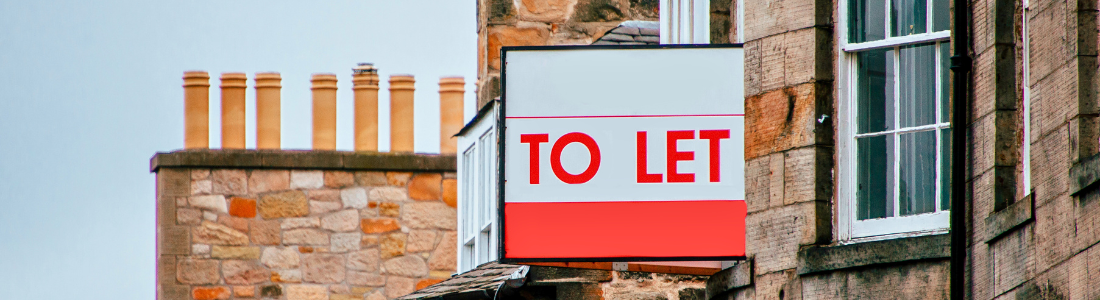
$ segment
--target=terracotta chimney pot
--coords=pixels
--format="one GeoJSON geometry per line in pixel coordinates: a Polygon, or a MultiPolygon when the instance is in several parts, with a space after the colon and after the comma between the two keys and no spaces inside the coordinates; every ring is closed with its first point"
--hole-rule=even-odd
{"type": "Polygon", "coordinates": [[[335,150],[336,146],[336,132],[337,78],[335,74],[314,74],[311,78],[313,103],[312,111],[313,133],[313,150],[335,150]]]}
{"type": "Polygon", "coordinates": [[[257,149],[281,149],[281,115],[280,111],[281,107],[281,75],[276,72],[262,72],[255,75],[257,131],[256,137],[257,141],[257,149]]]}
{"type": "Polygon", "coordinates": [[[245,93],[247,77],[245,73],[222,73],[221,78],[221,97],[222,148],[225,149],[245,149],[246,133],[246,106],[245,93]]]}
{"type": "Polygon", "coordinates": [[[376,68],[371,64],[366,63],[362,63],[353,70],[353,86],[355,101],[354,105],[355,117],[354,121],[355,151],[378,151],[378,101],[379,79],[376,68]]]}
{"type": "Polygon", "coordinates": [[[462,128],[464,119],[463,112],[464,81],[463,77],[458,76],[456,77],[445,77],[441,78],[439,83],[440,103],[440,132],[441,136],[440,145],[440,153],[447,154],[455,154],[457,151],[457,139],[453,137],[462,128]]]}
{"type": "Polygon", "coordinates": [[[185,134],[184,149],[204,149],[209,148],[209,76],[207,72],[203,71],[189,71],[184,73],[183,80],[185,108],[185,134]]]}
{"type": "Polygon", "coordinates": [[[413,75],[392,75],[389,81],[390,85],[391,109],[391,132],[390,136],[391,142],[391,152],[414,152],[414,87],[415,81],[413,75]]]}

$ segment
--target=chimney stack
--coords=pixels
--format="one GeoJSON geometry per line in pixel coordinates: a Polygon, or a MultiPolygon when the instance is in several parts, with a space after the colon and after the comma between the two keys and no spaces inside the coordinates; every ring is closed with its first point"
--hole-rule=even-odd
{"type": "Polygon", "coordinates": [[[185,106],[185,134],[184,149],[204,149],[209,148],[209,76],[207,72],[203,71],[189,71],[184,73],[183,80],[185,106]]]}
{"type": "Polygon", "coordinates": [[[353,68],[354,112],[355,117],[354,121],[355,151],[378,151],[378,101],[379,79],[376,68],[371,63],[360,63],[357,67],[353,68]]]}
{"type": "Polygon", "coordinates": [[[389,82],[390,84],[391,112],[390,116],[391,120],[390,136],[391,142],[391,152],[414,152],[414,85],[415,81],[413,75],[392,75],[389,82]]]}
{"type": "Polygon", "coordinates": [[[221,78],[221,98],[222,147],[224,149],[245,149],[246,133],[246,108],[245,91],[247,78],[245,73],[222,73],[221,78]]]}
{"type": "Polygon", "coordinates": [[[463,111],[464,81],[463,77],[458,76],[454,77],[445,77],[441,78],[439,83],[440,105],[440,132],[441,136],[440,147],[440,153],[445,154],[455,154],[457,151],[457,141],[454,137],[463,126],[462,122],[464,118],[463,111]]]}
{"type": "Polygon", "coordinates": [[[257,149],[281,149],[281,134],[280,136],[281,116],[280,112],[281,106],[281,77],[279,73],[275,72],[265,72],[255,74],[256,103],[257,131],[256,137],[257,141],[257,149]]]}
{"type": "Polygon", "coordinates": [[[313,134],[313,150],[335,150],[336,146],[336,106],[337,78],[335,74],[314,74],[311,78],[313,103],[312,110],[313,134]]]}

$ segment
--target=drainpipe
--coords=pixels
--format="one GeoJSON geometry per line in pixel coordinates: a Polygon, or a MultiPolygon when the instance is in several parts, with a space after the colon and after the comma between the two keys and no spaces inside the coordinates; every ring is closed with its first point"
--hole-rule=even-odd
{"type": "Polygon", "coordinates": [[[950,298],[956,300],[964,300],[965,296],[967,242],[966,229],[967,219],[965,197],[966,167],[966,122],[968,114],[969,74],[972,64],[968,52],[970,46],[968,21],[970,14],[968,8],[968,0],[953,0],[953,35],[952,44],[954,53],[951,59],[951,69],[953,74],[952,85],[953,114],[952,119],[952,163],[951,176],[952,184],[950,224],[951,244],[950,277],[950,298]]]}

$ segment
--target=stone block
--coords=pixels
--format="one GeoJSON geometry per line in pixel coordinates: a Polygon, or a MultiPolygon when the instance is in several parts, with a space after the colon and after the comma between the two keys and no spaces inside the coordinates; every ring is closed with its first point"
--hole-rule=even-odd
{"type": "Polygon", "coordinates": [[[299,191],[287,191],[277,193],[261,195],[259,203],[258,210],[262,218],[269,219],[291,217],[301,217],[309,214],[308,205],[307,201],[303,192],[299,191]]]}
{"type": "Polygon", "coordinates": [[[523,27],[501,26],[493,26],[488,28],[487,38],[488,52],[488,64],[490,72],[500,70],[500,51],[502,46],[525,46],[546,45],[547,41],[550,36],[550,32],[547,28],[540,26],[523,27]]]}
{"type": "Polygon", "coordinates": [[[384,274],[408,277],[422,277],[428,275],[428,267],[425,261],[420,256],[414,255],[406,255],[393,258],[388,260],[383,263],[382,268],[384,274]]]}
{"type": "Polygon", "coordinates": [[[280,191],[289,189],[290,175],[290,171],[284,170],[264,170],[253,170],[248,178],[249,188],[249,192],[252,194],[256,194],[280,191]]]}
{"type": "Polygon", "coordinates": [[[203,180],[209,180],[210,178],[211,170],[209,169],[191,169],[189,175],[190,173],[190,178],[192,181],[203,180]]]}
{"type": "Polygon", "coordinates": [[[930,261],[875,268],[864,269],[857,272],[850,272],[847,281],[849,299],[948,299],[948,263],[944,261],[930,261]]]}
{"type": "Polygon", "coordinates": [[[355,178],[353,172],[343,171],[324,171],[323,177],[324,181],[324,186],[330,188],[342,188],[350,186],[355,185],[355,178]]]}
{"type": "Polygon", "coordinates": [[[329,245],[330,239],[328,233],[318,229],[292,229],[284,232],[283,241],[285,244],[298,245],[304,245],[325,246],[329,245]]]}
{"type": "Polygon", "coordinates": [[[250,221],[250,238],[253,244],[264,245],[275,245],[281,243],[281,237],[280,222],[276,220],[258,220],[254,219],[250,221]]]}
{"type": "Polygon", "coordinates": [[[454,230],[457,226],[457,216],[456,209],[441,202],[415,202],[406,204],[402,212],[402,222],[411,228],[420,229],[439,229],[454,230]]]}
{"type": "Polygon", "coordinates": [[[211,245],[201,244],[192,244],[191,247],[191,256],[208,257],[211,253],[211,245]]]}
{"type": "Polygon", "coordinates": [[[327,300],[328,298],[327,290],[325,286],[313,285],[286,285],[286,292],[287,300],[327,300]]]}
{"type": "Polygon", "coordinates": [[[310,190],[306,191],[307,199],[312,201],[333,202],[337,203],[341,202],[341,190],[333,189],[320,189],[316,190],[310,190]]]}
{"type": "Polygon", "coordinates": [[[256,296],[256,286],[233,286],[232,288],[234,296],[238,298],[252,298],[256,296]]]}
{"type": "Polygon", "coordinates": [[[323,171],[292,170],[294,171],[290,171],[290,189],[318,189],[324,186],[324,178],[323,171]]]}
{"type": "Polygon", "coordinates": [[[831,135],[823,134],[830,131],[830,125],[818,123],[818,114],[827,112],[820,98],[827,100],[826,88],[816,83],[808,83],[800,85],[769,91],[759,95],[746,97],[746,160],[773,153],[812,145],[830,143],[831,135]]]}
{"type": "Polygon", "coordinates": [[[1016,287],[1034,276],[1029,265],[1030,259],[1032,253],[1031,244],[1033,240],[1031,228],[1025,228],[1008,234],[996,242],[989,245],[989,251],[991,259],[993,290],[994,295],[999,295],[1016,287]]]}
{"type": "Polygon", "coordinates": [[[348,254],[348,269],[370,272],[374,272],[378,271],[381,257],[379,249],[374,249],[370,249],[352,252],[348,254]]]}
{"type": "Polygon", "coordinates": [[[382,186],[387,184],[387,180],[384,172],[374,171],[360,171],[354,173],[355,181],[355,185],[362,186],[382,186]]]}
{"type": "Polygon", "coordinates": [[[346,233],[333,233],[331,236],[330,251],[334,253],[341,253],[358,250],[360,249],[361,235],[359,232],[350,232],[346,233]]]}
{"type": "Polygon", "coordinates": [[[212,193],[212,182],[209,178],[204,180],[195,180],[191,181],[191,196],[198,195],[204,195],[212,193]]]}
{"type": "Polygon", "coordinates": [[[407,249],[408,252],[413,252],[428,251],[434,249],[437,234],[434,230],[412,230],[409,235],[407,249]]]}
{"type": "Polygon", "coordinates": [[[229,298],[231,294],[229,289],[225,287],[221,286],[209,287],[204,286],[202,287],[196,287],[192,288],[191,294],[193,299],[198,300],[230,299],[229,298]]]}
{"type": "Polygon", "coordinates": [[[262,283],[270,278],[271,273],[255,260],[226,260],[222,262],[222,272],[224,277],[225,283],[235,285],[245,285],[262,283]]]}
{"type": "Polygon", "coordinates": [[[303,228],[316,228],[320,226],[320,219],[316,217],[304,217],[302,218],[289,218],[283,219],[280,228],[283,230],[287,230],[303,228]]]}
{"type": "Polygon", "coordinates": [[[229,210],[229,214],[233,216],[245,218],[254,218],[256,214],[256,201],[253,199],[238,197],[231,197],[230,200],[229,210]]]}
{"type": "Polygon", "coordinates": [[[393,231],[401,229],[401,225],[396,219],[388,218],[371,218],[367,219],[361,219],[361,228],[362,232],[368,234],[377,233],[381,233],[393,231]]]}
{"type": "Polygon", "coordinates": [[[272,272],[271,281],[281,283],[302,283],[302,275],[301,270],[294,269],[292,270],[277,270],[272,272]]]}
{"type": "Polygon", "coordinates": [[[700,299],[710,299],[720,294],[724,294],[731,290],[737,289],[751,285],[753,277],[752,270],[752,260],[745,260],[734,264],[733,266],[724,269],[712,275],[707,279],[705,293],[705,297],[700,299]]]}
{"type": "Polygon", "coordinates": [[[453,270],[457,270],[457,235],[455,231],[447,231],[444,235],[439,244],[433,252],[428,264],[431,270],[445,270],[449,271],[453,270]]]}
{"type": "Polygon", "coordinates": [[[410,172],[386,172],[387,184],[393,186],[402,187],[406,187],[411,179],[413,174],[410,172]]]}
{"type": "Polygon", "coordinates": [[[419,290],[438,283],[442,282],[444,280],[438,279],[434,279],[428,278],[430,279],[422,279],[417,282],[416,286],[416,290],[419,290]]]}
{"type": "Polygon", "coordinates": [[[227,226],[243,233],[248,233],[249,229],[249,220],[243,218],[228,216],[223,216],[217,219],[217,223],[223,225],[227,226]]]}
{"type": "Polygon", "coordinates": [[[218,169],[212,171],[212,193],[226,195],[243,195],[248,193],[248,188],[246,172],[244,170],[234,169],[218,169]]]}
{"type": "Polygon", "coordinates": [[[810,276],[802,276],[802,295],[803,299],[811,300],[822,299],[847,299],[847,272],[829,272],[827,273],[821,273],[810,276]]]}
{"type": "Polygon", "coordinates": [[[354,209],[348,209],[330,214],[320,219],[320,224],[322,228],[337,232],[343,232],[354,231],[358,227],[360,220],[358,211],[354,209]]]}
{"type": "Polygon", "coordinates": [[[380,254],[382,259],[393,257],[400,256],[405,254],[407,239],[407,235],[403,233],[390,233],[382,237],[379,244],[380,248],[380,254]]]}
{"type": "Polygon", "coordinates": [[[381,216],[390,217],[400,217],[401,205],[397,203],[389,202],[383,202],[377,204],[378,212],[381,216]]]}
{"type": "Polygon", "coordinates": [[[442,175],[439,173],[419,173],[409,182],[408,191],[409,198],[416,200],[442,200],[442,175]]]}
{"type": "Polygon", "coordinates": [[[755,40],[760,38],[798,29],[821,25],[830,25],[832,10],[828,2],[821,2],[810,0],[781,0],[768,2],[747,2],[744,10],[745,24],[746,25],[744,37],[747,40],[755,40]]]}
{"type": "Polygon", "coordinates": [[[260,296],[270,298],[278,298],[283,295],[282,287],[277,284],[273,284],[260,287],[260,296]]]}
{"type": "Polygon", "coordinates": [[[218,261],[207,259],[181,258],[178,262],[176,278],[180,283],[189,284],[214,284],[220,280],[218,261]]]}
{"type": "Polygon", "coordinates": [[[443,202],[452,207],[457,208],[457,179],[444,179],[442,182],[443,202]]]}
{"type": "Polygon", "coordinates": [[[176,220],[177,224],[182,225],[195,225],[199,224],[202,220],[202,212],[198,210],[194,209],[184,208],[179,208],[176,212],[176,220]]]}
{"type": "Polygon", "coordinates": [[[410,294],[415,291],[415,287],[416,279],[396,276],[387,276],[385,287],[385,296],[391,299],[410,294]]]}
{"type": "Polygon", "coordinates": [[[209,255],[213,258],[224,259],[260,259],[260,247],[240,246],[222,246],[214,245],[209,255]]]}
{"type": "Polygon", "coordinates": [[[228,213],[225,197],[221,195],[207,195],[205,196],[193,196],[189,198],[188,202],[191,207],[210,211],[218,213],[228,213]]]}
{"type": "Polygon", "coordinates": [[[215,245],[223,245],[240,246],[247,245],[249,241],[249,237],[245,234],[232,228],[207,221],[205,221],[199,226],[192,228],[192,238],[195,243],[215,245]]]}
{"type": "Polygon", "coordinates": [[[365,188],[359,187],[354,187],[341,190],[340,194],[340,198],[345,208],[353,208],[360,209],[366,207],[368,200],[368,196],[365,188]]]}
{"type": "Polygon", "coordinates": [[[299,254],[296,247],[286,247],[282,248],[274,247],[266,247],[263,252],[260,261],[267,267],[271,269],[297,269],[300,265],[300,261],[299,254]]]}
{"type": "Polygon", "coordinates": [[[338,283],[344,281],[345,277],[345,259],[343,255],[335,254],[329,254],[315,253],[313,254],[306,254],[302,255],[302,265],[303,281],[313,283],[338,283]]]}
{"type": "Polygon", "coordinates": [[[569,14],[573,10],[573,6],[577,3],[577,0],[551,0],[547,1],[533,0],[522,0],[517,2],[518,6],[516,9],[518,19],[524,21],[546,22],[557,23],[561,23],[565,22],[569,14]]]}
{"type": "Polygon", "coordinates": [[[339,210],[343,208],[343,204],[339,202],[315,201],[309,201],[309,209],[311,213],[315,215],[319,214],[323,214],[339,210]]]}

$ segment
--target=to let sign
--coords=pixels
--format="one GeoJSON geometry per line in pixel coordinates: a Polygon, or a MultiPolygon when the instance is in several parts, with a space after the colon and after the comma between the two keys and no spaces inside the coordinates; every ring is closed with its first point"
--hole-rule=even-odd
{"type": "Polygon", "coordinates": [[[743,51],[738,45],[717,46],[581,47],[505,47],[503,56],[502,159],[502,262],[602,261],[725,260],[745,257],[743,51]]]}

